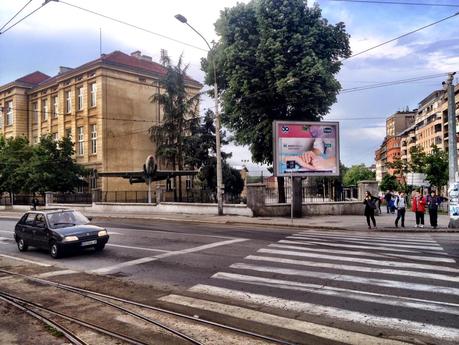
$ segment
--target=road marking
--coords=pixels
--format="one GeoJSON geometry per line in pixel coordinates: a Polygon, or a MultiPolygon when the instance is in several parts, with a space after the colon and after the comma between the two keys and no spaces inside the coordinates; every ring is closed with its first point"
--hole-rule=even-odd
{"type": "Polygon", "coordinates": [[[117,230],[124,234],[131,231],[138,232],[153,232],[162,233],[180,236],[204,237],[209,238],[231,239],[234,239],[234,237],[225,236],[213,235],[209,235],[199,234],[187,233],[175,232],[160,230],[142,229],[136,228],[138,229],[128,228],[107,227],[107,231],[111,234],[111,229],[117,230]]]}
{"type": "Polygon", "coordinates": [[[287,264],[299,265],[303,266],[327,268],[330,269],[348,271],[354,271],[372,273],[407,276],[428,279],[442,280],[449,282],[459,282],[459,276],[452,276],[440,274],[406,270],[402,270],[387,268],[379,268],[364,266],[360,266],[328,263],[324,262],[310,261],[295,260],[282,258],[270,257],[254,256],[250,255],[244,259],[259,261],[263,261],[287,264]]]}
{"type": "MultiPolygon", "coordinates": [[[[371,246],[366,246],[366,244],[373,244],[366,242],[360,241],[353,244],[340,244],[332,242],[319,241],[309,240],[308,238],[301,236],[288,236],[287,239],[303,240],[307,241],[312,244],[325,245],[330,246],[350,248],[365,249],[373,249],[378,250],[379,248],[384,249],[388,247],[380,247],[375,245],[371,246]]],[[[413,250],[418,250],[443,251],[443,248],[439,246],[438,247],[432,246],[420,246],[406,245],[392,244],[391,246],[395,247],[395,249],[399,248],[403,248],[413,250]]]]}
{"type": "Polygon", "coordinates": [[[201,251],[221,246],[223,246],[241,242],[248,241],[248,239],[231,239],[233,240],[222,241],[191,248],[159,254],[155,256],[142,258],[125,262],[115,265],[104,267],[97,269],[92,270],[89,272],[95,273],[104,274],[118,270],[122,268],[145,263],[169,257],[201,251]]]}
{"type": "MultiPolygon", "coordinates": [[[[312,253],[308,253],[292,251],[283,250],[265,249],[264,248],[259,250],[256,252],[264,253],[294,256],[306,257],[318,259],[327,259],[337,261],[345,261],[350,262],[367,264],[379,266],[401,268],[432,270],[455,273],[459,275],[459,269],[444,266],[436,265],[421,264],[408,262],[392,261],[383,260],[365,259],[353,257],[349,257],[329,255],[324,254],[312,253]]],[[[350,252],[349,255],[353,255],[350,252]]]]}
{"type": "MultiPolygon", "coordinates": [[[[412,240],[413,235],[405,236],[399,233],[397,237],[393,236],[384,236],[373,234],[368,236],[364,235],[356,235],[350,232],[342,233],[344,232],[330,232],[332,233],[322,232],[308,231],[306,232],[302,232],[298,235],[317,235],[325,237],[350,238],[361,240],[382,240],[393,241],[400,242],[398,241],[411,242],[422,242],[428,244],[432,243],[436,243],[436,241],[431,239],[432,238],[426,239],[421,239],[422,234],[418,234],[413,236],[417,238],[412,240]]],[[[426,236],[423,237],[426,238],[426,236]]]]}
{"type": "Polygon", "coordinates": [[[19,258],[17,257],[4,254],[0,254],[0,256],[11,259],[20,261],[29,263],[34,264],[41,266],[48,267],[53,266],[50,264],[42,263],[37,261],[27,260],[28,259],[19,258]]]}
{"type": "Polygon", "coordinates": [[[52,277],[62,275],[67,275],[77,273],[79,272],[72,270],[58,270],[60,271],[56,271],[46,272],[41,274],[35,275],[35,277],[44,278],[52,277]]]}
{"type": "Polygon", "coordinates": [[[244,275],[222,272],[218,272],[211,277],[235,282],[272,287],[276,288],[309,292],[311,293],[358,300],[366,302],[382,304],[408,308],[413,308],[422,310],[426,310],[434,312],[447,313],[455,315],[459,315],[459,304],[450,303],[434,302],[426,300],[391,295],[385,294],[381,294],[356,290],[332,287],[316,284],[303,283],[299,282],[244,275]]]}
{"type": "MultiPolygon", "coordinates": [[[[452,263],[457,263],[454,259],[432,256],[406,255],[403,254],[393,253],[380,254],[369,251],[340,250],[336,250],[325,248],[313,248],[301,246],[289,245],[292,244],[297,244],[306,245],[306,243],[295,241],[282,240],[278,242],[282,244],[272,244],[268,247],[274,247],[281,248],[298,250],[302,251],[311,252],[327,253],[362,256],[369,257],[392,258],[402,258],[419,261],[439,262],[452,263]]],[[[435,255],[447,255],[447,253],[435,253],[435,255]]]]}
{"type": "Polygon", "coordinates": [[[277,327],[312,335],[321,338],[352,345],[404,345],[409,344],[400,341],[382,338],[355,332],[348,331],[309,322],[297,320],[240,307],[210,301],[172,294],[167,296],[161,297],[159,300],[170,303],[212,312],[245,320],[249,320],[266,325],[277,327]]]}
{"type": "Polygon", "coordinates": [[[162,252],[166,253],[170,252],[170,251],[158,249],[142,247],[129,246],[125,245],[121,245],[117,244],[107,243],[106,246],[117,247],[129,249],[140,250],[145,251],[162,252]]]}
{"type": "Polygon", "coordinates": [[[427,241],[419,240],[411,240],[401,239],[393,237],[392,239],[379,239],[372,237],[371,238],[365,237],[359,237],[344,235],[340,236],[336,235],[322,235],[324,236],[318,235],[298,233],[291,236],[297,236],[310,237],[315,238],[321,240],[326,240],[330,239],[334,240],[353,241],[357,242],[360,241],[389,244],[401,244],[424,245],[433,245],[438,246],[437,242],[433,240],[425,240],[427,241]]]}
{"type": "Polygon", "coordinates": [[[276,273],[285,275],[324,279],[328,279],[336,281],[341,281],[376,286],[400,289],[406,289],[412,291],[418,291],[438,294],[439,293],[459,296],[459,288],[450,287],[398,281],[383,279],[367,278],[351,275],[350,275],[303,270],[284,268],[280,268],[268,266],[262,266],[240,263],[235,263],[230,266],[230,268],[249,270],[260,272],[276,273]]]}
{"type": "MultiPolygon", "coordinates": [[[[252,304],[294,312],[307,314],[331,319],[356,323],[375,328],[379,331],[386,329],[398,330],[404,333],[410,333],[430,337],[434,336],[435,338],[450,341],[458,341],[459,337],[459,329],[438,326],[430,324],[390,317],[385,317],[369,314],[328,306],[319,305],[310,303],[283,299],[244,291],[233,290],[212,286],[198,284],[187,290],[194,293],[199,293],[221,298],[228,298],[248,305],[252,304]]],[[[171,297],[170,300],[173,304],[175,298],[171,297]]],[[[360,344],[367,344],[363,342],[360,344]]],[[[213,311],[217,312],[217,309],[213,311]]]]}

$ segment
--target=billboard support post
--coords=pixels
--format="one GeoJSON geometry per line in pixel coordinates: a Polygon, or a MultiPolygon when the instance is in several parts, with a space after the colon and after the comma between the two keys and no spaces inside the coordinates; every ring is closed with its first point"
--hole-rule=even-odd
{"type": "Polygon", "coordinates": [[[294,175],[292,183],[292,197],[293,213],[293,217],[296,218],[301,218],[302,216],[302,178],[300,177],[295,177],[294,175]]]}

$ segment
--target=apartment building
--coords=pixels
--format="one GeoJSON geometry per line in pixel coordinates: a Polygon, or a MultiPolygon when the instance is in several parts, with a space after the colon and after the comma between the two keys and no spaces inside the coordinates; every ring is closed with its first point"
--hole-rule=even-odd
{"type": "MultiPolygon", "coordinates": [[[[403,122],[398,128],[391,115],[386,122],[386,137],[380,147],[375,153],[375,158],[377,169],[376,177],[379,182],[386,173],[394,173],[388,169],[383,167],[392,160],[399,158],[407,162],[411,161],[410,152],[411,148],[418,146],[422,148],[424,152],[431,153],[433,145],[448,151],[448,97],[445,90],[435,90],[419,102],[418,109],[413,111],[414,117],[414,122],[409,121],[404,124],[411,124],[397,134],[397,129],[403,128],[403,122]],[[391,141],[388,137],[388,133],[399,137],[400,155],[397,155],[397,141],[391,141]]],[[[456,118],[459,116],[459,83],[455,87],[456,118]]],[[[456,129],[456,136],[459,132],[459,124],[456,129]]]]}
{"type": "Polygon", "coordinates": [[[386,119],[386,135],[383,142],[375,153],[376,179],[379,183],[386,173],[393,174],[394,170],[387,167],[387,163],[393,162],[401,158],[402,152],[402,138],[399,133],[401,133],[414,124],[414,122],[417,110],[407,110],[403,111],[399,111],[392,115],[386,119]]]}
{"type": "MultiPolygon", "coordinates": [[[[129,55],[117,50],[75,68],[61,67],[58,74],[52,77],[40,72],[35,72],[0,87],[0,133],[6,137],[17,136],[26,136],[31,143],[37,143],[41,136],[50,134],[54,138],[70,137],[74,143],[76,162],[95,171],[141,171],[146,157],[156,151],[147,131],[152,125],[161,122],[163,114],[159,105],[151,101],[151,96],[162,91],[157,80],[166,73],[166,68],[137,51],[129,55]]],[[[94,173],[88,184],[88,189],[97,187],[105,191],[145,189],[145,185],[131,186],[128,181],[116,178],[98,178],[94,173]]],[[[188,77],[186,83],[190,94],[197,94],[202,87],[200,83],[188,77]]]]}

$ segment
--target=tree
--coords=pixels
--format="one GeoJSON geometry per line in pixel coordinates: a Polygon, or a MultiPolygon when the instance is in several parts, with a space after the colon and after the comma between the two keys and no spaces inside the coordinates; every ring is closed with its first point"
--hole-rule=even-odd
{"type": "Polygon", "coordinates": [[[447,185],[449,177],[448,162],[448,154],[446,151],[439,149],[436,145],[432,145],[432,152],[426,156],[426,166],[424,171],[426,175],[426,180],[430,182],[430,184],[436,187],[438,192],[440,192],[443,186],[447,185]]]}
{"type": "Polygon", "coordinates": [[[363,164],[359,164],[361,165],[354,165],[349,168],[346,172],[343,177],[343,184],[346,186],[355,186],[360,181],[367,180],[371,180],[375,178],[375,174],[368,168],[363,164]]]}
{"type": "Polygon", "coordinates": [[[400,178],[401,183],[406,184],[405,177],[408,172],[410,172],[410,167],[408,162],[404,160],[400,159],[397,159],[392,162],[385,163],[387,167],[394,170],[394,175],[399,176],[400,178]]]}
{"type": "Polygon", "coordinates": [[[32,154],[28,163],[23,168],[27,173],[28,177],[24,183],[23,188],[24,191],[36,193],[44,193],[45,191],[62,192],[69,192],[82,185],[82,176],[88,176],[89,170],[76,163],[72,156],[74,153],[73,145],[70,138],[66,137],[59,141],[55,141],[50,135],[41,137],[40,142],[32,147],[32,154]]]}
{"type": "Polygon", "coordinates": [[[409,169],[411,172],[418,173],[425,173],[426,161],[426,154],[423,150],[421,146],[416,145],[416,146],[410,148],[410,154],[411,158],[409,164],[409,169]]]}
{"type": "MultiPolygon", "coordinates": [[[[167,70],[165,74],[159,80],[160,86],[164,89],[163,93],[151,95],[151,102],[157,102],[163,107],[164,113],[164,117],[161,123],[153,125],[149,130],[151,139],[156,145],[156,156],[172,163],[173,170],[183,170],[184,163],[183,150],[184,137],[189,134],[191,128],[196,125],[196,119],[198,116],[199,93],[190,97],[185,85],[187,66],[183,66],[182,55],[178,60],[177,65],[173,66],[168,56],[163,54],[162,61],[167,70]]],[[[179,177],[179,191],[178,200],[182,202],[182,188],[181,177],[179,177]]],[[[174,200],[177,201],[176,189],[174,189],[174,200]]],[[[173,181],[176,182],[175,176],[173,181]]]]}
{"type": "Polygon", "coordinates": [[[384,175],[380,184],[379,187],[381,191],[385,191],[389,190],[394,191],[398,190],[400,186],[397,180],[396,176],[389,174],[385,174],[387,175],[384,175]]]}
{"type": "Polygon", "coordinates": [[[32,149],[27,139],[23,137],[10,138],[6,139],[0,135],[0,195],[4,192],[17,193],[24,191],[24,187],[29,177],[27,167],[32,156],[32,149]]]}
{"type": "MultiPolygon", "coordinates": [[[[222,121],[225,126],[231,130],[237,143],[249,146],[254,162],[273,164],[272,120],[320,120],[330,109],[341,87],[335,77],[341,66],[340,58],[350,56],[349,37],[342,22],[332,26],[322,17],[320,8],[316,5],[309,9],[305,0],[253,0],[247,4],[239,4],[232,8],[224,10],[215,25],[219,40],[202,63],[202,67],[206,74],[205,82],[209,85],[213,84],[213,67],[209,62],[209,58],[214,58],[218,74],[217,80],[223,107],[222,121]]],[[[283,179],[279,178],[279,195],[283,195],[283,179]]]]}

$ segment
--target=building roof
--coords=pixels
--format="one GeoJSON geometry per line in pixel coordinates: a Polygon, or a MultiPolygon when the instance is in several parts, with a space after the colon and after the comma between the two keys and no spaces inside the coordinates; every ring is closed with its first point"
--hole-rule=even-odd
{"type": "MultiPolygon", "coordinates": [[[[67,77],[72,74],[79,73],[83,70],[98,67],[99,65],[106,66],[111,66],[129,70],[135,73],[138,73],[150,75],[154,77],[159,77],[165,75],[168,70],[160,64],[153,61],[148,57],[140,55],[139,51],[133,53],[129,55],[117,50],[107,54],[103,54],[97,59],[93,60],[75,68],[67,70],[43,81],[38,85],[40,86],[52,83],[58,79],[67,77]]],[[[201,88],[202,84],[195,80],[187,76],[185,79],[189,83],[197,87],[201,88]]]]}
{"type": "Polygon", "coordinates": [[[34,72],[15,80],[15,82],[26,83],[34,85],[37,85],[46,80],[50,78],[51,77],[39,71],[34,72]]]}

